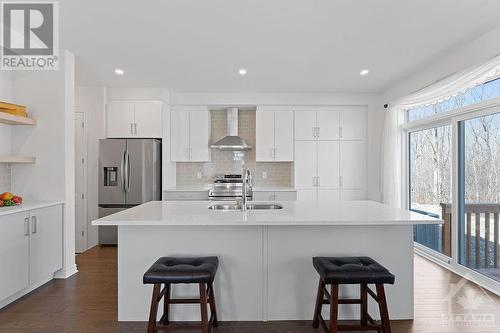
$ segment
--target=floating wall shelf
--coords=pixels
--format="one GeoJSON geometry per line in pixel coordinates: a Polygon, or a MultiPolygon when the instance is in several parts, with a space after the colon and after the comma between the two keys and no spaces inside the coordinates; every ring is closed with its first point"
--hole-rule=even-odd
{"type": "Polygon", "coordinates": [[[8,113],[2,112],[0,112],[0,123],[12,125],[29,125],[33,126],[36,125],[36,120],[34,119],[21,116],[13,115],[8,113]]]}
{"type": "Polygon", "coordinates": [[[26,164],[30,164],[35,163],[36,158],[35,157],[27,156],[7,155],[0,155],[0,163],[7,163],[26,164]]]}

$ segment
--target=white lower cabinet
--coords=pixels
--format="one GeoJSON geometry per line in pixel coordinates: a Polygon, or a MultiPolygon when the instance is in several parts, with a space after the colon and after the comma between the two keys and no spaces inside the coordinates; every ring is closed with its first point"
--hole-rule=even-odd
{"type": "Polygon", "coordinates": [[[45,208],[35,209],[30,211],[30,229],[31,233],[30,238],[30,282],[35,283],[39,282],[53,275],[53,273],[62,268],[62,211],[61,206],[54,206],[45,208]]]}
{"type": "Polygon", "coordinates": [[[48,207],[34,209],[0,216],[0,267],[6,268],[0,271],[0,307],[4,305],[6,299],[22,291],[27,292],[52,278],[54,273],[62,268],[63,245],[62,238],[62,204],[48,207]]]}
{"type": "Polygon", "coordinates": [[[300,201],[316,201],[317,199],[317,190],[315,189],[298,189],[297,192],[297,200],[300,201]]]}
{"type": "Polygon", "coordinates": [[[337,189],[318,189],[318,191],[317,195],[318,201],[336,201],[340,200],[340,194],[341,190],[337,189]]]}
{"type": "Polygon", "coordinates": [[[2,269],[0,272],[0,300],[4,299],[28,287],[29,283],[29,234],[28,230],[29,216],[29,212],[21,212],[0,217],[0,266],[2,269]]]}

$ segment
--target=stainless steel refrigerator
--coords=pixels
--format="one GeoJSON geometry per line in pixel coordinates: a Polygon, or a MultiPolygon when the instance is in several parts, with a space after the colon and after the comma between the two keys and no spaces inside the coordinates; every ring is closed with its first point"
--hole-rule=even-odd
{"type": "MultiPolygon", "coordinates": [[[[161,200],[161,141],[156,139],[100,139],[99,144],[99,195],[98,199],[99,217],[103,217],[152,200],[161,200]]],[[[99,226],[99,245],[112,245],[117,244],[117,227],[109,226],[99,226]]]]}

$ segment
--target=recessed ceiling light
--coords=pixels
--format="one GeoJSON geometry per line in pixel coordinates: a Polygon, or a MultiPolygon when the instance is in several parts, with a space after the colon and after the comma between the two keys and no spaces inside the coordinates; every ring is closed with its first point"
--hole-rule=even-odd
{"type": "Polygon", "coordinates": [[[369,70],[368,69],[364,69],[360,71],[360,75],[365,76],[369,74],[369,70]]]}
{"type": "Polygon", "coordinates": [[[123,75],[124,74],[124,70],[122,69],[117,68],[117,69],[114,70],[115,74],[119,75],[123,75]]]}
{"type": "Polygon", "coordinates": [[[245,68],[241,68],[240,70],[239,68],[239,73],[242,77],[243,76],[247,74],[247,70],[245,68]]]}

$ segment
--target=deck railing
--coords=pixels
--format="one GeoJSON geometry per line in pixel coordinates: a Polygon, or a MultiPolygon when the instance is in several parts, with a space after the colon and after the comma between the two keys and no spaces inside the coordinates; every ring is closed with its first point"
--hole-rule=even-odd
{"type": "MultiPolygon", "coordinates": [[[[499,268],[499,235],[499,226],[500,204],[496,203],[472,203],[465,205],[464,209],[465,219],[464,231],[465,253],[464,251],[465,261],[465,266],[473,268],[499,268]],[[481,234],[485,235],[482,238],[481,234]]],[[[451,228],[452,206],[448,203],[441,203],[442,217],[444,221],[442,237],[442,250],[445,255],[451,256],[451,238],[452,232],[451,228]]]]}

